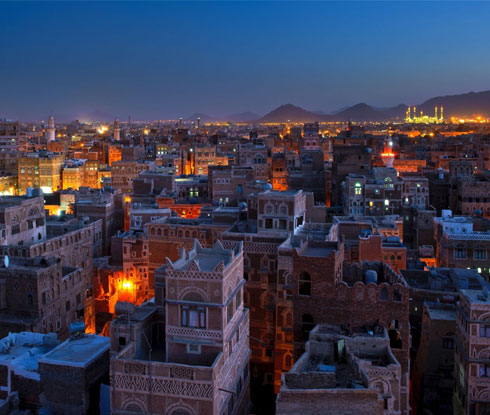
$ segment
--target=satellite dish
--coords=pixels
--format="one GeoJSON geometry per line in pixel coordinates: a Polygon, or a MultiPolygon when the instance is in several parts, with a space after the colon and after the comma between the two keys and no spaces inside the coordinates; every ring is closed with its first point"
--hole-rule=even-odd
{"type": "Polygon", "coordinates": [[[4,258],[4,264],[5,268],[8,268],[10,263],[10,261],[8,255],[5,255],[4,258]]]}

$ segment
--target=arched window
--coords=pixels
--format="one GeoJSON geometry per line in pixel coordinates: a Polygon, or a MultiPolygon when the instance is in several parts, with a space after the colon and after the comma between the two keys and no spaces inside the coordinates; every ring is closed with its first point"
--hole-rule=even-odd
{"type": "MultiPolygon", "coordinates": [[[[206,328],[206,309],[205,307],[190,305],[181,305],[181,326],[186,327],[206,328]]],[[[199,293],[191,292],[186,294],[183,298],[186,301],[198,302],[203,302],[203,298],[199,293]]]]}
{"type": "Polygon", "coordinates": [[[302,339],[304,340],[308,340],[309,336],[309,334],[313,328],[314,326],[314,317],[308,314],[304,314],[301,319],[301,331],[302,339]]]}
{"type": "Polygon", "coordinates": [[[310,275],[306,272],[302,272],[299,277],[299,295],[310,296],[311,296],[311,279],[310,275]]]}
{"type": "Polygon", "coordinates": [[[402,301],[402,296],[399,289],[397,287],[394,291],[394,300],[400,302],[402,301]]]}
{"type": "Polygon", "coordinates": [[[27,297],[27,304],[29,305],[33,305],[33,296],[30,294],[28,294],[27,297]]]}
{"type": "Polygon", "coordinates": [[[184,301],[198,302],[201,303],[205,301],[201,295],[201,294],[194,292],[190,292],[186,294],[185,294],[183,298],[184,301]]]}
{"type": "Polygon", "coordinates": [[[384,180],[384,185],[385,189],[392,190],[394,186],[393,187],[393,182],[391,177],[386,177],[384,180]]]}
{"type": "Polygon", "coordinates": [[[389,295],[387,287],[383,287],[381,290],[381,300],[386,301],[388,300],[388,297],[389,295]]]}
{"type": "Polygon", "coordinates": [[[361,183],[357,182],[356,182],[354,186],[355,194],[356,195],[362,195],[362,187],[361,183]]]}
{"type": "Polygon", "coordinates": [[[157,233],[158,236],[161,236],[162,232],[160,228],[158,228],[157,233]]]}

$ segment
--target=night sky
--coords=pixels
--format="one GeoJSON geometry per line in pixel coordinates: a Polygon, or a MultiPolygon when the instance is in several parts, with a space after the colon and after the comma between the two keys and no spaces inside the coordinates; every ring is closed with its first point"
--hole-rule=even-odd
{"type": "Polygon", "coordinates": [[[344,2],[166,2],[46,3],[0,2],[0,117],[37,121],[46,118],[52,112],[60,119],[80,117],[98,111],[126,119],[129,113],[134,120],[168,119],[200,112],[212,115],[227,115],[248,110],[263,114],[282,104],[292,103],[314,111],[333,111],[362,101],[380,107],[400,104],[418,104],[433,96],[490,89],[490,3],[482,2],[344,2]]]}

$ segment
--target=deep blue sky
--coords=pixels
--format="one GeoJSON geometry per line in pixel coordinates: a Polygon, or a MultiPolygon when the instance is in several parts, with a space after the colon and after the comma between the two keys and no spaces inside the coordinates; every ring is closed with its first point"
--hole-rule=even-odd
{"type": "Polygon", "coordinates": [[[418,104],[431,96],[490,89],[490,3],[462,2],[343,2],[140,2],[74,3],[70,2],[0,3],[0,117],[40,120],[51,113],[72,117],[98,110],[124,118],[129,114],[135,119],[163,119],[189,115],[196,111],[219,116],[249,110],[263,114],[284,103],[291,103],[313,110],[329,111],[360,102],[378,106],[389,106],[401,103],[418,104]]]}

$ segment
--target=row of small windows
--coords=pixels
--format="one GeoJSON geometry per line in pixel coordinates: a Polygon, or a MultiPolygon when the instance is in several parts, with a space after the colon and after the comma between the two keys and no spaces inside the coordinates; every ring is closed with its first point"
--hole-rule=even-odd
{"type": "MultiPolygon", "coordinates": [[[[302,272],[299,276],[298,283],[298,291],[299,295],[306,296],[311,296],[312,290],[312,282],[310,274],[306,272],[302,272]]],[[[386,301],[389,299],[389,291],[387,287],[382,287],[380,295],[381,300],[386,301]]],[[[402,296],[400,290],[396,287],[393,292],[393,297],[394,301],[401,302],[402,300],[402,296]]]]}
{"type": "Polygon", "coordinates": [[[198,236],[198,232],[196,231],[192,231],[192,232],[188,230],[184,232],[183,230],[180,230],[176,232],[169,232],[169,230],[165,228],[166,229],[156,228],[158,229],[152,228],[150,230],[150,235],[155,236],[170,236],[168,235],[174,236],[190,238],[190,237],[197,238],[198,236]]]}
{"type": "MultiPolygon", "coordinates": [[[[467,249],[460,247],[456,247],[453,253],[453,257],[457,259],[463,259],[467,258],[467,249]]],[[[484,249],[477,249],[473,250],[473,259],[482,260],[486,260],[487,258],[487,251],[484,249]]]]}

